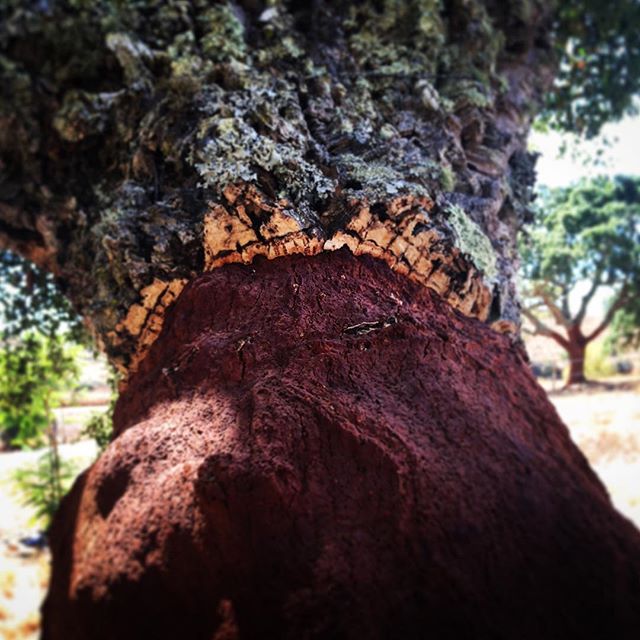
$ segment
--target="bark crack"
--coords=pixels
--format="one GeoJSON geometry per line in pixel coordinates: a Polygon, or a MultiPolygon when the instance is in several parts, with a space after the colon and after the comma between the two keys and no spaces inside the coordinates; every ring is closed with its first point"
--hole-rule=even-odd
{"type": "Polygon", "coordinates": [[[375,321],[367,321],[348,326],[343,329],[342,333],[349,335],[364,335],[374,331],[380,330],[396,324],[398,321],[395,316],[389,316],[388,318],[375,321]]]}

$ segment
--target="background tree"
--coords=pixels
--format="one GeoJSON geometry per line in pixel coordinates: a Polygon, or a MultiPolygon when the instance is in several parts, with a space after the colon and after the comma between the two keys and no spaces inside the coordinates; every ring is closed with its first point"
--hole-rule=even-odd
{"type": "Polygon", "coordinates": [[[521,244],[524,303],[523,312],[532,325],[534,333],[553,339],[567,351],[570,365],[567,385],[585,382],[584,369],[586,347],[610,326],[618,312],[631,313],[637,300],[637,283],[640,276],[640,178],[619,176],[611,179],[605,177],[582,181],[573,186],[545,192],[534,223],[521,244]],[[612,291],[612,300],[597,326],[585,333],[584,323],[590,303],[604,286],[612,291]],[[589,286],[575,309],[571,304],[576,286],[585,284],[589,286]],[[553,326],[544,320],[547,316],[553,318],[553,326]]]}
{"type": "MultiPolygon", "coordinates": [[[[625,307],[619,310],[616,314],[611,325],[611,332],[607,341],[607,345],[610,352],[615,353],[623,352],[627,350],[636,349],[640,346],[640,297],[636,294],[628,302],[625,307]]],[[[630,286],[636,292],[640,291],[640,280],[630,286]]]]}
{"type": "Polygon", "coordinates": [[[4,446],[36,447],[44,443],[47,430],[53,423],[53,409],[59,404],[61,392],[71,389],[78,378],[77,355],[79,346],[88,344],[88,336],[80,319],[56,285],[52,276],[19,256],[3,250],[0,254],[0,345],[0,438],[4,446]]]}
{"type": "Polygon", "coordinates": [[[561,63],[558,68],[553,89],[547,96],[541,119],[557,129],[592,138],[598,134],[603,124],[622,117],[626,113],[636,113],[632,98],[640,92],[640,33],[637,28],[640,18],[640,4],[635,0],[622,0],[612,3],[602,0],[570,0],[558,3],[554,27],[557,31],[555,41],[561,63]]]}
{"type": "Polygon", "coordinates": [[[0,436],[4,445],[8,446],[28,448],[40,446],[46,442],[45,437],[48,429],[52,427],[54,419],[53,410],[60,402],[60,394],[69,390],[77,380],[78,372],[74,350],[74,346],[69,344],[63,335],[48,339],[32,331],[9,342],[5,342],[0,351],[0,436]]]}
{"type": "Polygon", "coordinates": [[[0,335],[3,342],[13,341],[24,333],[35,332],[42,336],[51,338],[60,337],[63,333],[69,341],[81,345],[90,345],[91,341],[80,316],[73,309],[67,297],[63,294],[51,273],[39,268],[33,263],[10,251],[2,250],[0,254],[0,289],[2,293],[0,300],[0,335]]]}

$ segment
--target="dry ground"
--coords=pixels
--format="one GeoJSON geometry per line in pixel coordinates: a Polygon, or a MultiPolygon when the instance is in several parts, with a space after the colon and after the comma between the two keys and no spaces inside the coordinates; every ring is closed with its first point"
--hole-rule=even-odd
{"type": "Polygon", "coordinates": [[[640,379],[611,378],[602,385],[588,386],[575,391],[551,391],[550,397],[562,419],[569,426],[572,438],[581,449],[606,486],[616,507],[640,528],[640,379]]]}
{"type": "MultiPolygon", "coordinates": [[[[632,380],[607,380],[608,386],[590,386],[574,391],[550,390],[550,397],[559,413],[570,429],[573,439],[583,451],[607,487],[617,508],[640,528],[640,379],[632,380]]],[[[39,621],[38,608],[47,585],[49,560],[46,552],[30,552],[19,544],[20,537],[29,531],[31,514],[20,502],[12,478],[15,469],[38,458],[39,452],[19,452],[15,453],[0,453],[0,637],[4,640],[37,639],[39,621]]],[[[95,447],[91,441],[61,446],[63,455],[89,464],[95,456],[95,447]]]]}
{"type": "MultiPolygon", "coordinates": [[[[17,490],[13,477],[17,469],[35,463],[42,451],[0,453],[0,639],[5,640],[34,640],[38,637],[39,625],[39,607],[48,582],[49,568],[49,556],[47,552],[30,549],[20,543],[20,539],[34,531],[32,510],[23,505],[23,498],[17,490]]],[[[97,449],[93,441],[85,441],[74,444],[62,445],[59,452],[64,459],[73,461],[78,469],[84,468],[95,459],[97,449]]]]}

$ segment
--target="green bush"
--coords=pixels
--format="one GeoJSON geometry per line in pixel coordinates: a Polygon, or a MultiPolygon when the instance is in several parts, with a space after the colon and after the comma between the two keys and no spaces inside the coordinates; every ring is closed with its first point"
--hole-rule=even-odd
{"type": "Polygon", "coordinates": [[[92,438],[96,443],[101,454],[104,451],[111,440],[113,426],[112,422],[115,405],[118,395],[118,383],[120,378],[116,369],[112,366],[109,378],[109,382],[111,389],[111,398],[108,408],[102,413],[92,415],[82,431],[82,435],[92,438]]]}
{"type": "Polygon", "coordinates": [[[18,337],[7,340],[0,351],[0,437],[5,446],[25,448],[41,446],[45,441],[44,434],[52,419],[52,409],[59,405],[61,392],[70,388],[76,383],[78,376],[78,369],[76,361],[78,347],[68,345],[63,336],[46,337],[32,331],[18,337]]]}
{"type": "Polygon", "coordinates": [[[83,430],[82,435],[94,439],[98,447],[100,452],[104,451],[111,439],[112,429],[112,414],[111,407],[102,413],[92,415],[83,430]]]}
{"type": "Polygon", "coordinates": [[[23,497],[23,504],[34,508],[34,514],[32,524],[40,526],[43,530],[47,531],[62,498],[69,489],[77,473],[76,466],[70,462],[61,460],[56,446],[51,446],[38,460],[35,465],[22,468],[15,472],[14,479],[23,497]]]}
{"type": "Polygon", "coordinates": [[[588,379],[596,379],[610,376],[615,374],[615,367],[610,357],[605,340],[599,340],[589,344],[587,348],[585,362],[585,373],[588,379]]]}

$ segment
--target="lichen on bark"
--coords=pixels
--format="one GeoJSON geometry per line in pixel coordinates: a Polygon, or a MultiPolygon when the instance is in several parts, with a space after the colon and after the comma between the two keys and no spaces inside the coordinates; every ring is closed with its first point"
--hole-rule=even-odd
{"type": "Polygon", "coordinates": [[[141,335],[132,334],[126,319],[152,284],[182,282],[223,261],[246,261],[248,256],[320,251],[344,246],[385,259],[394,268],[431,286],[461,310],[514,330],[519,321],[513,274],[515,234],[528,215],[533,162],[525,149],[526,134],[541,93],[550,81],[553,63],[548,50],[549,9],[527,2],[527,26],[523,29],[522,2],[491,3],[478,0],[425,0],[343,3],[152,1],[25,3],[13,0],[0,7],[0,163],[0,241],[50,268],[82,314],[88,318],[111,359],[127,370],[140,356],[141,335]],[[216,258],[211,248],[212,221],[232,217],[230,225],[216,225],[216,241],[227,253],[216,258]],[[403,197],[408,202],[430,202],[429,208],[411,206],[411,243],[406,214],[396,215],[403,197]],[[232,236],[250,216],[251,248],[232,236]],[[415,242],[420,246],[412,261],[399,249],[415,242]],[[260,229],[274,228],[269,238],[260,229]]]}

